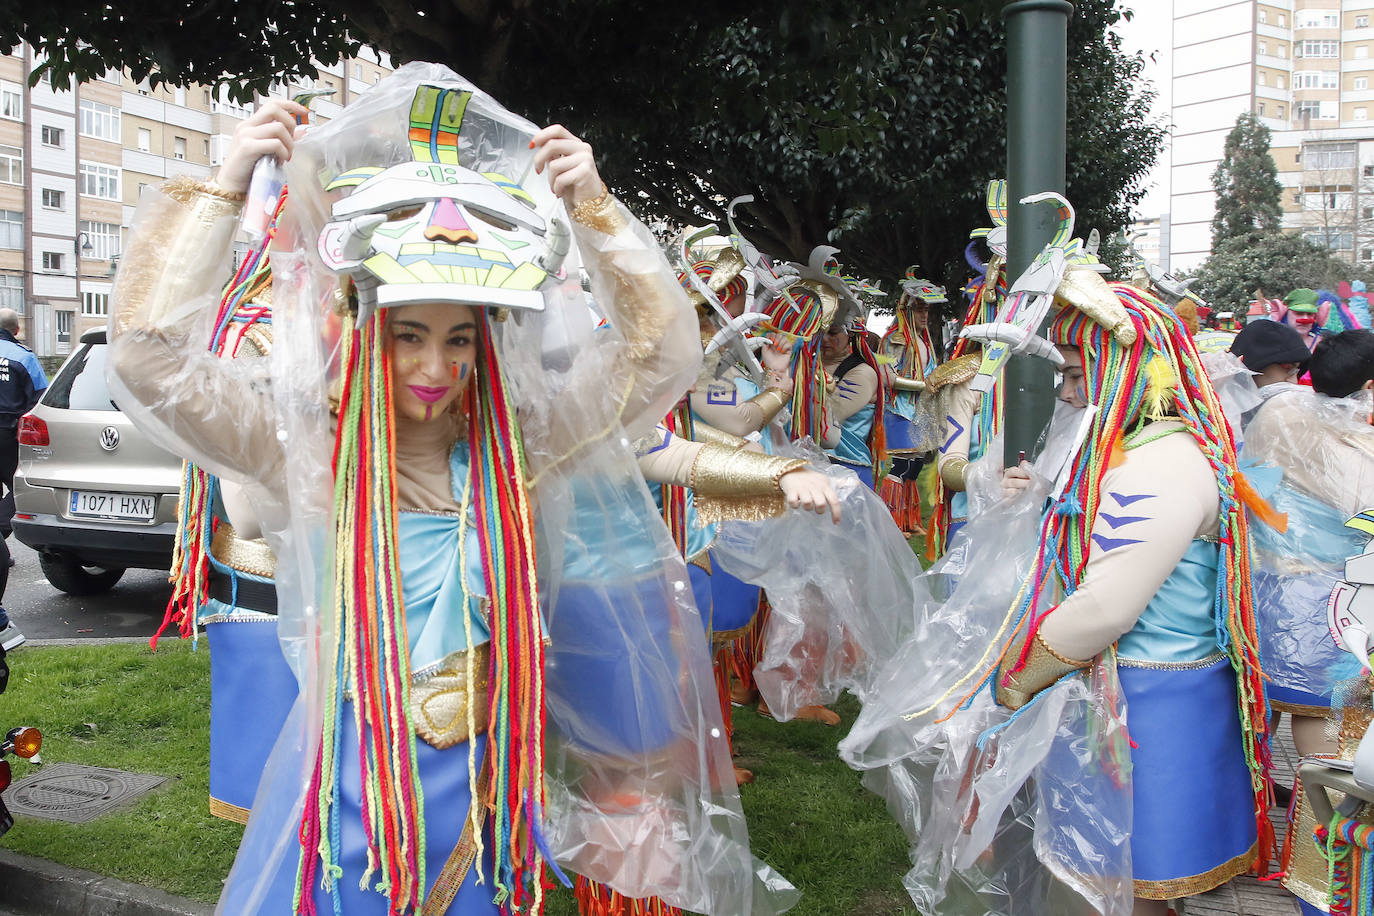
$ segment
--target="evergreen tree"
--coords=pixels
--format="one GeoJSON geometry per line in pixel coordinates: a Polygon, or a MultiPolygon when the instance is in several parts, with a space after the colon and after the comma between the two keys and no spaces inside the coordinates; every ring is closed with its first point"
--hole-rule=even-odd
{"type": "Polygon", "coordinates": [[[1214,252],[1230,239],[1248,237],[1257,232],[1270,232],[1279,230],[1281,218],[1281,187],[1277,178],[1277,167],[1269,151],[1270,132],[1253,113],[1247,112],[1239,116],[1225,143],[1223,156],[1212,175],[1212,185],[1217,194],[1216,208],[1212,223],[1212,243],[1214,252]]]}

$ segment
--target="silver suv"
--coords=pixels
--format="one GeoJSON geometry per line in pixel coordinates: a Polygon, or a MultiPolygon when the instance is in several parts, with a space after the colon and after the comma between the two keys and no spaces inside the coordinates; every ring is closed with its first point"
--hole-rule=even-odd
{"type": "Polygon", "coordinates": [[[37,551],[45,577],[59,590],[74,595],[89,595],[105,591],[117,584],[127,567],[169,570],[176,523],[177,502],[182,473],[181,460],[151,443],[113,403],[105,382],[106,330],[97,328],[81,335],[79,348],[67,359],[32,411],[19,424],[19,465],[15,480],[14,534],[23,543],[37,551]]]}

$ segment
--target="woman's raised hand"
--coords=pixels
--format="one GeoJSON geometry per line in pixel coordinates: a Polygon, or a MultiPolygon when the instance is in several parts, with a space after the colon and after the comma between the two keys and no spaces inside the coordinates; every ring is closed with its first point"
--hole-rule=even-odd
{"type": "Polygon", "coordinates": [[[779,480],[779,484],[788,506],[822,514],[829,510],[833,522],[837,524],[841,521],[841,507],[839,498],[829,478],[825,474],[806,468],[798,468],[784,474],[779,480]]]}
{"type": "Polygon", "coordinates": [[[305,128],[295,122],[297,117],[305,117],[308,113],[305,107],[293,101],[273,99],[265,103],[236,127],[228,150],[215,178],[215,183],[224,190],[232,192],[247,192],[254,166],[263,156],[274,156],[283,164],[290,159],[296,141],[305,128]]]}
{"type": "Polygon", "coordinates": [[[546,173],[553,193],[570,207],[601,196],[605,188],[596,166],[591,146],[574,135],[562,125],[556,124],[545,127],[535,134],[529,146],[536,150],[534,161],[536,174],[546,173]]]}

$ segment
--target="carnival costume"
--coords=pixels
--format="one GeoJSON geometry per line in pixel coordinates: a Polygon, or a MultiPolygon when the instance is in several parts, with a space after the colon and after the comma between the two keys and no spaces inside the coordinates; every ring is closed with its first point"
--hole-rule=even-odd
{"type": "Polygon", "coordinates": [[[920,436],[916,427],[917,397],[926,380],[939,364],[939,354],[930,335],[928,324],[916,330],[909,309],[917,300],[929,306],[948,302],[943,288],[917,276],[917,268],[913,264],[902,281],[893,323],[881,339],[878,355],[889,363],[898,380],[889,393],[884,413],[886,444],[893,466],[883,483],[881,493],[899,527],[909,535],[926,531],[922,514],[922,502],[917,479],[929,450],[920,448],[920,436]]]}
{"type": "Polygon", "coordinates": [[[221,361],[206,353],[207,319],[241,204],[218,187],[180,180],[144,196],[110,316],[112,383],[121,404],[168,448],[252,489],[256,511],[276,556],[281,644],[302,691],[270,759],[220,910],[231,913],[478,913],[542,908],[546,867],[570,870],[633,898],[653,895],[692,911],[742,914],[778,903],[757,893],[711,685],[684,568],[656,516],[626,442],[650,430],[697,374],[691,310],[648,233],[608,193],[563,211],[530,171],[533,128],[444,67],[408,64],[299,143],[287,167],[291,192],[273,253],[275,340],[268,366],[221,361]],[[385,317],[388,308],[445,302],[473,307],[476,364],[453,366],[460,411],[396,435],[385,317]],[[593,336],[574,258],[581,257],[613,330],[593,336]]]}
{"type": "Polygon", "coordinates": [[[1131,913],[1134,897],[1166,899],[1202,892],[1268,859],[1273,839],[1268,820],[1266,713],[1251,602],[1246,520],[1240,502],[1260,503],[1238,473],[1226,423],[1185,329],[1169,309],[1140,290],[1062,271],[1067,259],[1061,243],[1040,256],[1014,286],[997,324],[983,328],[986,361],[996,368],[1002,341],[1050,356],[1050,342],[1032,336],[1049,301],[1026,296],[1055,294],[1062,308],[1051,324],[1051,342],[1081,350],[1089,408],[1058,415],[1031,487],[1018,498],[969,521],[966,545],[932,568],[918,607],[917,634],[888,664],[840,752],[897,813],[915,846],[906,886],[922,912],[1040,913],[1070,911],[1073,894],[1106,916],[1131,913]],[[958,577],[946,599],[941,582],[952,562],[958,577]]]}

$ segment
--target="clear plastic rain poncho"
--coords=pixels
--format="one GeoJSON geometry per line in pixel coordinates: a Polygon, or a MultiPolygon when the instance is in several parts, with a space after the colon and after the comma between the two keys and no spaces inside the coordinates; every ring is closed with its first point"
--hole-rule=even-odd
{"type": "Polygon", "coordinates": [[[913,867],[903,882],[922,913],[1012,916],[1089,912],[1122,916],[1132,909],[1130,756],[1114,666],[1104,654],[1087,677],[1069,676],[1016,713],[996,704],[989,688],[970,693],[987,667],[1038,550],[1044,497],[1066,456],[1074,450],[1080,412],[1059,411],[1029,489],[1015,500],[998,502],[972,517],[956,547],[910,585],[915,632],[893,648],[865,686],[863,711],[840,747],[841,758],[864,773],[864,785],[882,797],[911,842],[913,867]]]}
{"type": "Polygon", "coordinates": [[[1329,698],[1337,684],[1360,674],[1360,663],[1333,640],[1328,627],[1327,599],[1344,574],[1346,558],[1361,553],[1366,536],[1344,525],[1347,520],[1374,504],[1374,429],[1369,422],[1371,406],[1367,392],[1345,398],[1329,398],[1304,387],[1294,386],[1268,399],[1249,424],[1240,458],[1244,471],[1278,512],[1287,514],[1285,532],[1261,523],[1251,525],[1255,604],[1261,620],[1261,650],[1264,669],[1275,685],[1329,698]]]}
{"type": "MultiPolygon", "coordinates": [[[[554,862],[633,897],[655,895],[686,910],[740,916],[784,910],[796,896],[784,880],[751,859],[702,630],[685,571],[637,469],[629,443],[652,428],[697,376],[700,359],[695,317],[648,230],[630,217],[627,228],[610,235],[572,223],[574,245],[555,281],[542,285],[543,309],[518,311],[490,322],[506,387],[521,427],[536,518],[541,609],[548,632],[545,836],[554,862]],[[592,315],[578,281],[580,262],[591,276],[592,293],[616,329],[592,335],[592,315]],[[573,594],[603,609],[594,634],[561,613],[573,594]],[[595,693],[610,673],[623,689],[608,697],[595,693]]],[[[413,96],[421,83],[473,91],[457,142],[462,166],[519,183],[544,219],[569,221],[542,177],[533,175],[529,141],[536,128],[442,66],[410,63],[324,125],[312,127],[287,166],[289,195],[272,253],[275,344],[269,359],[220,361],[205,351],[221,286],[226,278],[239,207],[181,182],[144,193],[116,288],[111,323],[113,392],[122,407],[165,448],[249,489],[276,557],[282,649],[303,690],[270,756],[226,896],[251,902],[233,915],[258,911],[268,878],[283,860],[295,861],[304,790],[313,770],[330,671],[320,664],[338,637],[320,608],[335,600],[332,593],[332,398],[338,399],[338,277],[323,268],[316,243],[340,192],[324,193],[324,185],[350,170],[391,166],[412,159],[407,137],[413,96]]]]}

